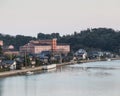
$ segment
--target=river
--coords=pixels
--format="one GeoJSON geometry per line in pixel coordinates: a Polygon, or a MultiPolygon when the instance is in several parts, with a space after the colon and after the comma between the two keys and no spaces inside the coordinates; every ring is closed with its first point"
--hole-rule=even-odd
{"type": "Polygon", "coordinates": [[[26,76],[17,76],[2,78],[0,78],[0,96],[120,96],[120,61],[118,60],[114,61],[110,61],[95,62],[80,64],[70,65],[64,66],[60,68],[54,69],[56,70],[51,70],[47,72],[43,72],[43,73],[26,76]]]}

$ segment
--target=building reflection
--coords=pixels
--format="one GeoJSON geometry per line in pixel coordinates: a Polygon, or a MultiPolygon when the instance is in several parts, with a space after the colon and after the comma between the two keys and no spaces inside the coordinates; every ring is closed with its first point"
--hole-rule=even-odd
{"type": "Polygon", "coordinates": [[[3,87],[5,79],[6,78],[0,78],[0,96],[3,96],[4,90],[4,85],[3,87]]]}
{"type": "Polygon", "coordinates": [[[24,85],[23,89],[24,87],[24,92],[22,93],[25,93],[25,96],[36,96],[36,85],[37,87],[36,83],[35,78],[32,77],[34,76],[26,76],[24,81],[24,85]],[[33,85],[33,83],[34,83],[34,84],[33,85]]]}

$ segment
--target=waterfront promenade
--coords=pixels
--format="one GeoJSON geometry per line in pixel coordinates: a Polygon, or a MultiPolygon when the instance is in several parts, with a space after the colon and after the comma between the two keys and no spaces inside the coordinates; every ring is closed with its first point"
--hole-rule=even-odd
{"type": "MultiPolygon", "coordinates": [[[[21,69],[21,70],[13,70],[13,71],[0,72],[0,77],[14,76],[14,75],[23,75],[26,74],[26,72],[32,71],[31,72],[41,71],[43,69],[44,66],[34,67],[34,68],[25,68],[25,69],[21,69]]],[[[70,62],[67,62],[67,63],[57,64],[57,67],[59,67],[59,66],[69,65],[69,64],[74,64],[70,62]]],[[[74,63],[75,64],[75,63],[74,63]]]]}
{"type": "MultiPolygon", "coordinates": [[[[22,75],[27,74],[25,73],[30,71],[33,72],[44,70],[43,69],[44,66],[40,66],[38,67],[30,68],[26,68],[21,70],[17,70],[2,72],[0,72],[0,77],[4,77],[18,75],[22,75]]],[[[66,65],[77,64],[78,62],[79,61],[75,61],[73,62],[69,62],[58,64],[56,64],[56,67],[65,66],[66,65]]],[[[81,60],[79,63],[83,64],[81,63],[93,62],[102,61],[104,60],[95,59],[93,60],[81,60]]],[[[110,60],[120,60],[120,58],[113,58],[110,60]]]]}
{"type": "Polygon", "coordinates": [[[0,73],[0,77],[4,77],[8,76],[19,75],[25,74],[26,72],[33,71],[38,71],[42,70],[42,66],[38,67],[32,68],[28,68],[20,70],[16,70],[12,71],[2,72],[0,73]]]}

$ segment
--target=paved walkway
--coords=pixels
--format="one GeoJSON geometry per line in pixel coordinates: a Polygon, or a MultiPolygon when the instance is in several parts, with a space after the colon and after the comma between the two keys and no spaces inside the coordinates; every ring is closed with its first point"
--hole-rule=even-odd
{"type": "Polygon", "coordinates": [[[10,71],[6,72],[2,72],[0,73],[0,77],[3,77],[15,75],[24,74],[29,71],[38,71],[42,70],[42,66],[39,67],[31,68],[30,68],[19,70],[10,71]]]}

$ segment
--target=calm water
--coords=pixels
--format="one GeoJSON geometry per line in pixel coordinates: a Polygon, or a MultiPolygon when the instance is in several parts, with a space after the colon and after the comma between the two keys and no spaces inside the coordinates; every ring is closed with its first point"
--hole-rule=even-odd
{"type": "Polygon", "coordinates": [[[109,61],[111,62],[106,61],[104,62],[97,62],[82,64],[71,65],[62,67],[56,70],[52,70],[49,72],[45,72],[45,73],[28,76],[19,76],[3,78],[0,79],[0,96],[120,96],[120,61],[109,61]]]}

